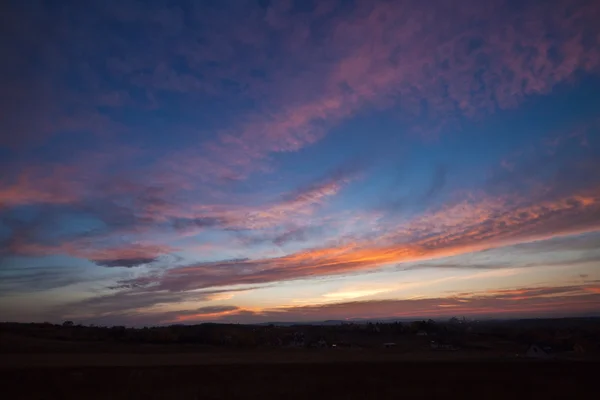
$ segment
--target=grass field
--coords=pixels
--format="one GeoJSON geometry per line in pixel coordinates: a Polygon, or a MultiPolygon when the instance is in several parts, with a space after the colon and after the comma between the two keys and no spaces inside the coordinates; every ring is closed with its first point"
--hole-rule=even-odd
{"type": "Polygon", "coordinates": [[[361,350],[325,350],[321,351],[289,350],[278,351],[224,351],[220,352],[210,351],[199,353],[130,353],[102,353],[92,354],[86,353],[2,354],[0,358],[0,368],[47,367],[106,367],[119,366],[123,367],[154,366],[178,366],[248,364],[308,364],[360,362],[369,363],[419,361],[459,361],[463,362],[504,361],[505,357],[494,357],[489,354],[454,352],[422,352],[406,353],[389,351],[361,350]]]}
{"type": "MultiPolygon", "coordinates": [[[[0,370],[5,398],[38,399],[213,399],[229,398],[272,399],[342,398],[348,399],[449,398],[509,399],[563,398],[576,399],[593,398],[597,392],[597,364],[585,362],[525,362],[521,361],[467,362],[438,361],[404,362],[383,360],[367,362],[285,362],[279,359],[270,362],[258,359],[253,363],[248,362],[238,363],[232,360],[218,364],[190,365],[168,365],[169,360],[165,358],[155,361],[168,363],[160,367],[153,364],[125,366],[65,366],[58,354],[55,363],[47,366],[3,366],[0,370]]],[[[115,365],[124,364],[117,358],[113,358],[115,365]]]]}

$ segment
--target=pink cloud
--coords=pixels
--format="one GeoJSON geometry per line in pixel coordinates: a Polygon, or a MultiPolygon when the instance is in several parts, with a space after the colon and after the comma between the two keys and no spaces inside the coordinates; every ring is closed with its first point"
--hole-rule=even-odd
{"type": "Polygon", "coordinates": [[[98,172],[90,161],[99,158],[96,154],[83,163],[81,158],[72,163],[16,165],[12,174],[8,174],[0,179],[0,205],[11,207],[15,206],[37,204],[63,204],[70,203],[80,200],[84,194],[85,184],[84,179],[98,172]],[[85,176],[80,173],[83,168],[87,168],[85,176]]]}
{"type": "Polygon", "coordinates": [[[510,292],[477,292],[466,295],[455,295],[417,299],[398,299],[342,302],[296,306],[283,306],[275,308],[255,309],[226,305],[207,305],[198,309],[161,312],[135,311],[140,307],[158,302],[171,301],[181,298],[181,294],[157,293],[135,294],[123,292],[110,296],[89,299],[79,304],[75,303],[68,306],[73,315],[78,309],[82,315],[91,315],[89,307],[101,307],[103,320],[116,320],[125,319],[131,324],[138,320],[146,324],[163,324],[186,321],[190,323],[208,321],[233,322],[314,321],[331,319],[378,318],[432,318],[460,316],[477,317],[485,317],[502,315],[508,317],[540,315],[553,316],[561,316],[577,313],[596,313],[600,298],[594,287],[587,285],[531,288],[522,288],[510,292]],[[518,298],[512,293],[517,291],[521,294],[518,298]],[[538,294],[544,292],[544,297],[538,294]]]}
{"type": "Polygon", "coordinates": [[[275,258],[228,260],[175,268],[153,277],[157,289],[176,290],[187,290],[228,285],[264,283],[372,270],[392,264],[442,258],[511,245],[600,230],[600,192],[597,190],[540,203],[518,204],[526,199],[510,199],[482,198],[477,202],[459,202],[426,214],[374,237],[343,243],[332,243],[331,247],[315,248],[275,258]]]}
{"type": "MultiPolygon", "coordinates": [[[[519,289],[525,294],[517,301],[494,293],[477,292],[467,297],[454,296],[434,298],[345,302],[321,305],[313,305],[293,307],[281,307],[254,312],[248,320],[315,320],[357,318],[388,318],[393,317],[402,318],[449,317],[458,315],[473,316],[485,316],[496,315],[515,316],[538,315],[543,314],[560,316],[577,312],[595,312],[600,298],[595,294],[588,291],[589,287],[585,286],[565,287],[525,288],[519,289]],[[549,295],[545,297],[534,295],[542,290],[549,295]]],[[[227,319],[236,321],[236,314],[227,317],[227,319]]],[[[244,318],[244,313],[240,313],[239,319],[244,318]]]]}
{"type": "MultiPolygon", "coordinates": [[[[413,3],[368,2],[358,2],[353,11],[330,17],[327,33],[316,42],[309,20],[297,20],[285,10],[269,9],[268,15],[291,29],[283,31],[282,41],[294,50],[272,75],[268,87],[259,89],[262,101],[257,111],[235,121],[230,128],[224,129],[216,141],[203,144],[203,151],[174,156],[181,160],[176,168],[198,178],[207,179],[210,175],[243,177],[262,167],[269,153],[296,151],[320,140],[332,126],[366,108],[400,106],[404,117],[414,125],[423,113],[422,102],[428,102],[427,119],[440,127],[454,123],[457,114],[476,118],[501,109],[514,107],[527,96],[548,93],[557,84],[573,79],[578,71],[596,72],[600,64],[600,43],[592,35],[584,38],[582,26],[591,27],[600,15],[600,7],[591,1],[553,3],[551,11],[548,5],[528,3],[521,7],[517,16],[504,1],[462,3],[457,7],[449,7],[437,2],[435,7],[413,3]]],[[[426,131],[427,126],[414,128],[426,131]]],[[[266,29],[257,23],[257,29],[266,29]]]]}
{"type": "MultiPolygon", "coordinates": [[[[235,118],[229,126],[222,129],[218,138],[165,157],[155,175],[172,171],[185,176],[184,181],[197,180],[241,179],[256,171],[266,170],[270,153],[296,151],[317,142],[337,123],[371,107],[400,107],[402,115],[418,130],[426,131],[428,126],[421,126],[423,101],[428,103],[426,119],[436,126],[454,123],[456,114],[476,117],[501,109],[515,106],[526,96],[547,93],[557,84],[573,79],[578,71],[595,72],[600,64],[600,45],[592,27],[600,12],[596,2],[588,1],[524,4],[516,11],[504,1],[482,2],[470,1],[451,7],[439,2],[433,7],[412,2],[359,1],[355,6],[333,15],[328,12],[340,5],[335,2],[327,2],[316,10],[314,15],[293,15],[288,8],[269,8],[265,15],[247,5],[243,7],[192,15],[208,27],[184,26],[181,9],[148,10],[138,5],[114,7],[107,14],[123,22],[134,20],[149,30],[157,48],[146,54],[135,48],[124,56],[123,67],[111,71],[127,82],[139,80],[140,75],[133,73],[158,65],[159,77],[136,83],[145,87],[154,98],[161,98],[155,91],[165,90],[207,93],[206,82],[234,81],[247,88],[242,95],[258,104],[256,111],[235,118]],[[174,56],[183,56],[192,72],[207,76],[203,79],[176,71],[169,61],[174,56]],[[226,15],[243,17],[240,24],[226,31],[219,23],[226,15]],[[279,40],[275,46],[276,59],[266,57],[267,38],[275,32],[279,40]],[[165,39],[173,35],[188,38],[170,49],[165,39]],[[248,72],[263,70],[267,78],[258,79],[248,72]],[[216,62],[222,68],[208,68],[207,62],[216,62]],[[204,38],[201,44],[189,39],[197,36],[204,38]]],[[[82,113],[93,118],[64,117],[59,125],[69,129],[115,131],[115,123],[89,109],[82,109],[82,113]],[[89,127],[80,125],[87,120],[89,127]]],[[[81,74],[87,77],[90,88],[98,86],[98,72],[88,68],[81,74]]],[[[91,92],[103,105],[112,94],[91,92]]],[[[74,34],[86,26],[73,25],[74,34]]],[[[119,43],[122,39],[107,37],[119,43]]]]}
{"type": "MultiPolygon", "coordinates": [[[[125,179],[113,178],[101,187],[102,197],[97,198],[98,192],[87,192],[90,182],[85,185],[76,172],[85,168],[64,168],[68,173],[60,175],[53,171],[47,178],[43,175],[8,190],[4,198],[7,205],[44,204],[67,204],[76,210],[88,212],[108,225],[106,230],[81,237],[65,238],[50,242],[37,239],[34,234],[33,227],[17,227],[5,250],[14,254],[36,256],[63,254],[85,258],[108,265],[114,260],[128,265],[135,260],[152,260],[161,255],[177,251],[198,249],[198,244],[186,245],[180,241],[209,229],[228,230],[260,230],[281,236],[280,227],[301,229],[309,225],[317,212],[355,178],[355,174],[348,172],[335,173],[311,185],[279,196],[274,200],[251,206],[235,202],[231,204],[202,204],[200,199],[177,201],[177,188],[170,186],[146,187],[142,184],[125,179]],[[45,181],[58,185],[57,191],[43,192],[45,181]]],[[[99,158],[91,158],[101,165],[99,158]]]]}
{"type": "MultiPolygon", "coordinates": [[[[365,1],[337,15],[327,13],[336,6],[330,2],[314,16],[295,17],[285,8],[269,9],[267,21],[261,13],[248,12],[248,19],[228,33],[221,26],[213,36],[207,36],[202,53],[188,41],[173,47],[176,55],[184,56],[193,69],[201,70],[206,60],[231,64],[237,53],[256,55],[256,61],[215,73],[220,78],[231,78],[250,87],[243,95],[257,102],[256,110],[233,120],[213,140],[203,141],[187,150],[173,152],[158,160],[145,177],[135,177],[133,185],[117,180],[108,183],[106,194],[141,194],[146,180],[165,186],[155,200],[136,200],[136,217],[159,224],[176,218],[194,220],[198,229],[211,224],[233,229],[266,229],[278,226],[300,225],[327,200],[341,191],[347,181],[329,181],[291,197],[254,206],[208,202],[203,194],[221,186],[223,179],[237,180],[267,169],[270,153],[297,151],[320,140],[332,126],[370,107],[400,107],[408,120],[418,120],[423,100],[429,103],[427,119],[445,124],[456,113],[473,118],[516,105],[527,96],[546,93],[559,83],[573,79],[578,71],[595,72],[600,62],[598,36],[583,37],[586,26],[593,32],[600,9],[593,1],[558,2],[552,6],[524,4],[516,19],[505,2],[467,2],[458,7],[438,3],[435,7],[409,2],[403,4],[365,1]],[[273,29],[280,33],[281,43],[274,44],[278,60],[269,60],[261,44],[273,29]],[[266,78],[256,82],[243,71],[256,68],[265,70],[266,78]],[[187,196],[200,188],[202,195],[190,202],[187,196]],[[328,28],[316,32],[323,15],[328,28]]],[[[573,232],[596,228],[592,222],[578,219],[595,216],[597,195],[577,192],[532,204],[513,204],[514,200],[481,195],[473,201],[456,202],[376,237],[382,245],[359,241],[352,253],[337,260],[326,260],[330,271],[351,271],[350,265],[375,266],[453,249],[495,246],[541,236],[542,227],[567,234],[570,222],[574,224],[573,232]],[[399,241],[410,245],[397,247],[399,241]],[[416,239],[433,234],[430,239],[416,239]],[[563,215],[576,219],[567,221],[563,215]]],[[[36,203],[64,204],[99,195],[93,186],[108,162],[86,163],[80,160],[55,170],[35,166],[33,174],[25,170],[0,184],[0,204],[11,206],[36,203]]],[[[168,61],[173,54],[158,45],[166,45],[157,36],[149,36],[158,46],[141,55],[138,51],[110,70],[126,81],[150,64],[159,79],[138,83],[151,92],[206,89],[190,77],[178,75],[168,61]]],[[[119,21],[145,21],[170,38],[184,28],[176,10],[165,14],[134,7],[117,12],[119,21]]],[[[105,118],[90,111],[87,107],[76,110],[105,131],[105,118]]],[[[99,74],[81,67],[94,99],[104,98],[93,89],[99,74]]],[[[80,119],[63,114],[61,126],[73,130],[84,130],[80,119]]],[[[63,248],[73,254],[83,254],[75,244],[75,249],[63,248]]],[[[75,99],[74,93],[66,93],[64,98],[75,99]]],[[[307,273],[287,272],[284,277],[307,273]]],[[[217,17],[209,25],[219,25],[217,17]]],[[[58,69],[63,63],[53,59],[58,69]]]]}
{"type": "Polygon", "coordinates": [[[143,264],[148,264],[157,260],[160,256],[174,251],[175,249],[169,246],[165,245],[138,243],[124,243],[109,245],[102,243],[98,240],[82,239],[66,242],[56,245],[47,245],[25,241],[18,238],[10,243],[9,251],[14,255],[40,256],[55,255],[66,255],[88,259],[100,265],[111,267],[116,266],[128,267],[137,266],[143,264]]]}

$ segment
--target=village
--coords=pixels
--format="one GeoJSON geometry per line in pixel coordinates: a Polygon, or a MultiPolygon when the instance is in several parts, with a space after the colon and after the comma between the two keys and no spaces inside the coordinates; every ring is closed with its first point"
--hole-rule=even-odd
{"type": "Polygon", "coordinates": [[[421,355],[451,358],[474,358],[581,359],[596,359],[600,351],[600,318],[543,319],[496,321],[480,321],[461,318],[452,318],[444,321],[424,320],[408,322],[353,322],[337,321],[320,324],[271,324],[257,325],[223,324],[179,325],[137,328],[85,326],[66,321],[62,324],[26,324],[8,323],[0,324],[0,353],[9,353],[134,352],[190,353],[199,352],[246,352],[250,350],[276,350],[328,354],[348,354],[372,353],[412,357],[421,355]]]}
{"type": "Polygon", "coordinates": [[[453,318],[449,320],[391,321],[328,321],[310,324],[282,323],[255,325],[205,323],[197,325],[178,325],[134,328],[85,325],[68,320],[61,324],[41,323],[0,323],[0,369],[8,384],[7,393],[20,393],[16,398],[131,398],[129,394],[143,392],[142,398],[337,398],[409,398],[424,398],[423,393],[446,393],[460,388],[474,398],[533,398],[582,398],[596,385],[597,375],[592,367],[599,360],[600,318],[545,319],[486,321],[453,318]]]}

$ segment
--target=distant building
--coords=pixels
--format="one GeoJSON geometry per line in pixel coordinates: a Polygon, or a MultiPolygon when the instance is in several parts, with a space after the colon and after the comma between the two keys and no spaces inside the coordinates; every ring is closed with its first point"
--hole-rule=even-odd
{"type": "Polygon", "coordinates": [[[584,344],[580,343],[576,343],[573,348],[573,349],[576,354],[585,354],[586,352],[586,347],[584,344]]]}
{"type": "Polygon", "coordinates": [[[425,331],[421,330],[417,332],[417,336],[428,336],[428,333],[425,331]]]}
{"type": "Polygon", "coordinates": [[[525,354],[526,358],[530,358],[545,359],[552,358],[552,350],[551,348],[547,346],[543,346],[536,344],[531,344],[525,354]]]}
{"type": "Polygon", "coordinates": [[[392,342],[387,342],[389,343],[385,343],[382,345],[386,348],[392,348],[396,346],[396,343],[392,342]]]}
{"type": "Polygon", "coordinates": [[[434,350],[448,350],[452,351],[457,350],[457,346],[456,348],[454,345],[446,343],[442,343],[434,341],[431,341],[430,346],[431,349],[434,350]]]}
{"type": "Polygon", "coordinates": [[[588,354],[598,354],[600,347],[600,343],[595,343],[585,339],[581,339],[577,341],[571,350],[576,354],[581,354],[579,355],[588,354]]]}

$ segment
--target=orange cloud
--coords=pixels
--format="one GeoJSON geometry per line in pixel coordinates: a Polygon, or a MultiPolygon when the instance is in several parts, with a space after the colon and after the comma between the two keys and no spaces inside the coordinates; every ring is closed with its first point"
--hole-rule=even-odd
{"type": "MultiPolygon", "coordinates": [[[[527,288],[517,289],[525,294],[531,292],[533,296],[523,296],[518,302],[512,298],[485,292],[476,292],[471,296],[464,298],[457,296],[434,298],[364,301],[358,301],[279,307],[275,309],[267,309],[239,312],[235,311],[223,317],[211,317],[207,320],[218,320],[246,322],[269,321],[290,321],[365,318],[416,318],[462,316],[521,316],[536,315],[561,316],[576,313],[597,312],[600,296],[596,293],[590,293],[585,286],[562,287],[527,288]],[[537,296],[541,291],[553,296],[543,297],[537,296]]],[[[200,315],[196,319],[203,320],[200,315]]]]}
{"type": "Polygon", "coordinates": [[[132,290],[122,291],[109,295],[90,298],[61,308],[64,317],[78,316],[78,320],[96,323],[120,324],[125,322],[129,325],[165,324],[179,322],[205,321],[236,322],[308,321],[333,319],[372,318],[435,318],[457,316],[480,316],[485,317],[502,315],[507,317],[524,316],[562,316],[577,313],[597,313],[600,296],[593,285],[521,288],[495,291],[484,291],[465,294],[455,294],[444,297],[359,301],[343,301],[350,298],[340,297],[337,302],[320,302],[311,304],[291,305],[260,309],[227,305],[210,305],[214,295],[221,292],[194,293],[132,290]],[[176,302],[202,301],[204,306],[194,309],[176,310],[176,302]],[[168,304],[169,311],[160,311],[160,304],[168,304]],[[515,302],[516,292],[520,298],[515,302]]]}
{"type": "Polygon", "coordinates": [[[215,306],[213,307],[209,306],[197,310],[193,310],[185,314],[174,312],[174,319],[170,321],[164,320],[160,322],[169,322],[173,323],[177,322],[181,323],[182,322],[198,320],[213,320],[218,319],[241,312],[247,311],[234,306],[215,306]]]}
{"type": "MultiPolygon", "coordinates": [[[[312,36],[312,19],[297,22],[284,10],[271,11],[275,26],[293,26],[297,29],[280,31],[282,42],[291,49],[256,98],[258,112],[242,117],[220,131],[216,139],[169,154],[158,160],[148,175],[159,185],[168,186],[159,198],[141,201],[138,195],[145,185],[111,185],[110,194],[131,191],[137,209],[133,211],[136,223],[166,223],[175,219],[188,219],[198,230],[210,225],[234,229],[265,229],[288,223],[301,223],[328,199],[339,193],[350,178],[328,180],[282,200],[252,207],[209,203],[199,198],[192,204],[165,201],[196,189],[210,191],[224,180],[237,180],[266,168],[269,153],[297,151],[318,141],[334,125],[367,107],[398,105],[417,126],[423,102],[427,103],[428,119],[441,126],[451,123],[455,114],[473,117],[517,105],[525,96],[549,92],[555,85],[573,78],[577,71],[595,72],[600,65],[599,35],[584,35],[586,29],[595,33],[600,9],[595,1],[557,1],[548,13],[547,4],[524,4],[516,20],[505,2],[465,2],[459,6],[410,4],[410,11],[394,2],[359,2],[349,12],[329,17],[327,33],[316,47],[312,36]]],[[[204,264],[167,271],[158,283],[171,287],[191,288],[290,279],[373,269],[388,264],[434,258],[598,229],[599,191],[591,190],[529,203],[521,198],[480,195],[454,202],[400,225],[394,221],[373,239],[358,239],[340,246],[326,246],[277,258],[204,264]]],[[[0,182],[0,205],[11,207],[26,204],[62,204],[105,194],[94,187],[100,167],[111,163],[95,159],[87,164],[80,160],[64,170],[41,167],[15,175],[14,179],[0,182]]],[[[66,254],[98,260],[108,265],[125,260],[145,262],[173,248],[152,243],[109,246],[103,241],[82,240],[51,246],[18,239],[9,244],[16,254],[66,254]]],[[[157,69],[154,60],[150,64],[160,82],[149,80],[150,89],[168,89],[170,78],[174,92],[189,87],[204,90],[193,78],[173,75],[164,62],[157,69]]],[[[244,32],[243,44],[259,43],[245,26],[235,28],[235,35],[244,32]]],[[[182,42],[177,54],[190,58],[199,53],[182,42]]],[[[80,122],[66,119],[64,124],[72,129],[83,129],[80,122]]],[[[209,48],[214,52],[228,48],[218,43],[209,48]]]]}
{"type": "Polygon", "coordinates": [[[460,203],[448,206],[402,225],[391,233],[372,239],[360,240],[350,243],[297,252],[283,257],[251,260],[247,259],[206,263],[169,270],[161,277],[155,277],[160,288],[180,290],[236,284],[247,284],[303,278],[368,270],[395,263],[441,258],[515,244],[592,231],[600,229],[600,191],[590,191],[580,194],[532,205],[518,205],[516,200],[485,198],[479,203],[460,203]]]}

